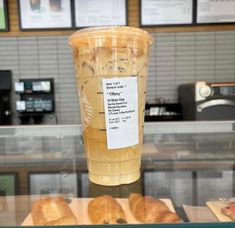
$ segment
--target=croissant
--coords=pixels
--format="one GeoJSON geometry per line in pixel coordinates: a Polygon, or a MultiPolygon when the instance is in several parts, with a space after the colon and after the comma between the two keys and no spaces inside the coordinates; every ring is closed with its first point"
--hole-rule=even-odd
{"type": "Polygon", "coordinates": [[[126,216],[120,204],[111,196],[107,195],[105,195],[97,197],[89,202],[88,207],[88,214],[90,219],[93,224],[112,224],[127,223],[126,216]]]}
{"type": "Polygon", "coordinates": [[[45,197],[38,200],[33,203],[32,207],[31,212],[33,223],[35,225],[72,225],[77,224],[77,220],[75,216],[70,208],[63,198],[64,197],[57,196],[59,197],[45,197]]]}
{"type": "Polygon", "coordinates": [[[137,220],[143,223],[176,223],[180,222],[180,217],[175,213],[170,211],[170,210],[164,202],[160,200],[150,196],[143,196],[140,194],[136,193],[132,193],[129,197],[129,206],[132,213],[137,220]]]}

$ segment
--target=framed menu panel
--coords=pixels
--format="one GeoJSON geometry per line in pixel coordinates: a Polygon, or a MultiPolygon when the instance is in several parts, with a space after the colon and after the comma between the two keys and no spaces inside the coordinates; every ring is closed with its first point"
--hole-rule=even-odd
{"type": "Polygon", "coordinates": [[[193,23],[193,0],[159,0],[155,1],[151,0],[140,0],[140,25],[144,27],[145,26],[152,26],[175,25],[192,25],[193,23]]]}
{"type": "Polygon", "coordinates": [[[197,11],[196,16],[196,23],[199,24],[211,24],[216,23],[214,24],[221,23],[235,23],[235,0],[197,0],[197,4],[196,11],[197,11]]]}
{"type": "Polygon", "coordinates": [[[94,0],[74,0],[75,18],[75,27],[79,27],[102,26],[125,25],[127,24],[127,0],[98,0],[100,1],[94,0]]]}
{"type": "Polygon", "coordinates": [[[17,174],[15,173],[4,173],[0,174],[0,196],[15,195],[17,194],[17,174]]]}
{"type": "Polygon", "coordinates": [[[72,26],[71,0],[18,0],[20,24],[21,30],[40,29],[62,29],[71,28],[72,26]]]}
{"type": "Polygon", "coordinates": [[[0,31],[8,31],[8,20],[7,5],[6,0],[0,0],[0,31]]]}

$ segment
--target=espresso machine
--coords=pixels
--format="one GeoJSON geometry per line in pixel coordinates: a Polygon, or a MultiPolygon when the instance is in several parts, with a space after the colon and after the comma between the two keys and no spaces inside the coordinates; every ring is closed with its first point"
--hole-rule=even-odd
{"type": "Polygon", "coordinates": [[[10,70],[0,70],[0,125],[11,125],[12,123],[11,104],[11,88],[12,74],[10,70]]]}
{"type": "Polygon", "coordinates": [[[214,82],[196,81],[198,82],[187,84],[183,84],[178,87],[178,95],[179,103],[181,104],[183,116],[183,120],[235,120],[235,82],[214,82]]]}

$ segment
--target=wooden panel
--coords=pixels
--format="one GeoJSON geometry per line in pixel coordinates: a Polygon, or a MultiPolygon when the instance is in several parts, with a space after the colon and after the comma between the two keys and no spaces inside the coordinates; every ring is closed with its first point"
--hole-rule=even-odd
{"type": "MultiPolygon", "coordinates": [[[[10,23],[10,31],[8,32],[2,32],[1,31],[0,36],[24,36],[57,35],[68,35],[72,34],[75,30],[43,31],[20,31],[19,26],[18,13],[18,9],[17,0],[8,0],[9,15],[10,23]]],[[[200,26],[186,26],[164,27],[158,27],[144,28],[146,31],[151,32],[183,32],[204,31],[208,31],[231,30],[235,30],[235,25],[222,25],[200,26]]],[[[138,27],[139,25],[139,1],[137,0],[127,0],[128,2],[128,25],[131,26],[138,27]]]]}

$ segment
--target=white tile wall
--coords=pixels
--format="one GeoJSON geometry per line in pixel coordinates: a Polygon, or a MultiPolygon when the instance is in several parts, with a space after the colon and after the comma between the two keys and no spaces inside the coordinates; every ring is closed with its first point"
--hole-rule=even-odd
{"type": "MultiPolygon", "coordinates": [[[[147,101],[154,102],[161,97],[170,102],[177,102],[177,88],[179,84],[193,82],[198,80],[215,81],[235,81],[235,31],[214,31],[210,32],[167,33],[152,33],[155,41],[151,49],[149,68],[149,76],[147,92],[147,101]]],[[[56,115],[46,117],[45,123],[50,124],[76,124],[80,123],[79,108],[74,75],[74,69],[71,50],[68,44],[66,36],[42,36],[38,37],[8,37],[0,38],[0,69],[10,69],[13,73],[13,83],[21,78],[54,78],[55,82],[56,115]]],[[[12,92],[12,106],[14,118],[14,123],[18,123],[17,113],[15,111],[15,101],[19,97],[12,92]]]]}
{"type": "MultiPolygon", "coordinates": [[[[67,43],[67,37],[63,36],[59,37],[52,37],[46,36],[44,37],[30,37],[8,38],[0,38],[0,69],[10,69],[13,73],[13,86],[15,81],[17,81],[22,78],[54,78],[55,88],[56,114],[46,116],[45,123],[50,124],[58,123],[59,124],[76,124],[80,122],[78,103],[78,98],[76,93],[73,62],[70,48],[67,43]]],[[[20,98],[12,91],[12,106],[14,121],[17,125],[19,121],[15,109],[15,101],[20,98]]]]}

